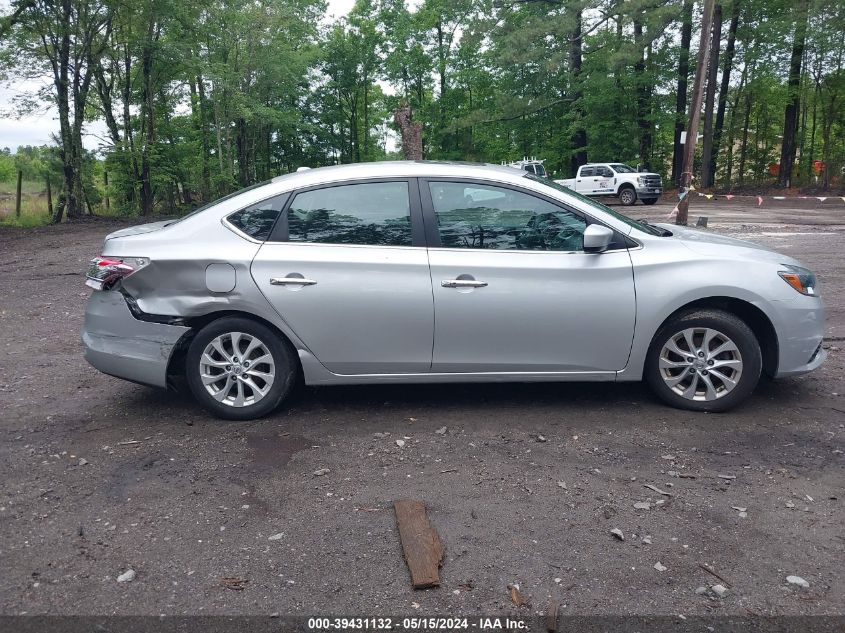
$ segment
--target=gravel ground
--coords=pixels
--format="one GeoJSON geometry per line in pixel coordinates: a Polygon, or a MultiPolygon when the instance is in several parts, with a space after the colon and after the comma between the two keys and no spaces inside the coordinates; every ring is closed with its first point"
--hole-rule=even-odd
{"type": "MultiPolygon", "coordinates": [[[[283,614],[322,615],[543,613],[551,599],[561,603],[561,614],[803,615],[845,613],[843,509],[845,413],[842,340],[844,335],[845,205],[826,205],[823,212],[781,208],[769,218],[761,209],[708,205],[711,229],[767,243],[803,260],[820,274],[829,311],[828,363],[810,376],[762,384],[748,405],[726,415],[697,414],[665,408],[640,384],[465,385],[305,389],[291,405],[261,422],[229,423],[207,417],[185,396],[146,388],[98,374],[82,360],[78,337],[87,292],[80,272],[115,223],[97,222],[32,230],[0,230],[0,560],[0,614],[283,614]],[[412,591],[395,527],[392,500],[405,497],[423,499],[447,549],[439,589],[412,591]],[[532,606],[514,607],[507,588],[515,582],[532,606]],[[809,589],[786,583],[788,574],[806,579],[809,589]],[[131,569],[135,580],[119,583],[116,577],[131,569]],[[717,583],[729,589],[721,598],[709,589],[717,583]],[[239,587],[227,586],[220,578],[242,578],[239,587]]],[[[648,211],[657,218],[672,208],[661,204],[648,211]]]]}

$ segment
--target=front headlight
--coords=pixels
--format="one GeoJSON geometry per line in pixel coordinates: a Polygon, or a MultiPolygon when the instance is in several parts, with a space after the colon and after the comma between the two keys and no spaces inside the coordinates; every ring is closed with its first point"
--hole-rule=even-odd
{"type": "Polygon", "coordinates": [[[784,270],[778,271],[779,276],[798,292],[805,295],[812,296],[817,296],[816,288],[817,282],[815,274],[811,271],[805,268],[798,266],[782,264],[784,270]]]}

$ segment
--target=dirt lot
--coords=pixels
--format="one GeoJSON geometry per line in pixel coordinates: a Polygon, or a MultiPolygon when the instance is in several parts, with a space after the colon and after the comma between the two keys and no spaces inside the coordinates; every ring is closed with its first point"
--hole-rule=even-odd
{"type": "MultiPolygon", "coordinates": [[[[78,337],[86,296],[81,272],[114,222],[0,232],[0,449],[0,614],[290,614],[325,615],[538,613],[554,598],[564,614],[845,614],[845,510],[845,384],[843,380],[845,321],[845,204],[810,209],[761,209],[716,204],[691,210],[691,220],[706,211],[712,229],[764,242],[803,260],[820,275],[829,309],[829,361],[815,375],[763,384],[749,404],[728,415],[693,414],[662,407],[641,384],[471,386],[467,385],[306,389],[293,405],[258,423],[224,423],[203,414],[187,397],[146,388],[98,374],[82,360],[78,337]],[[406,496],[425,500],[446,547],[441,588],[413,592],[401,553],[391,503],[406,496]],[[515,608],[506,588],[515,582],[534,606],[515,608]],[[695,590],[719,583],[729,588],[722,598],[695,590]],[[222,576],[244,579],[241,591],[224,586],[222,576]],[[807,590],[785,582],[792,573],[809,581],[807,590]],[[115,581],[128,568],[138,574],[132,583],[115,581]],[[609,534],[614,527],[624,532],[624,542],[609,534]],[[652,484],[671,495],[655,493],[644,485],[652,484]]],[[[664,218],[672,206],[659,205],[647,213],[664,218]]]]}

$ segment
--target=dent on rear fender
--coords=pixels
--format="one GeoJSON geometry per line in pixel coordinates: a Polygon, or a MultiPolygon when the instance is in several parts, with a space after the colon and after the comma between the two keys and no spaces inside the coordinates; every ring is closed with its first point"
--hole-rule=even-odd
{"type": "MultiPolygon", "coordinates": [[[[265,298],[256,288],[249,271],[249,262],[228,262],[223,264],[234,273],[226,283],[232,288],[227,291],[216,291],[208,287],[207,269],[209,265],[218,265],[222,263],[198,260],[168,261],[158,260],[123,281],[123,287],[136,301],[140,309],[145,313],[190,318],[224,310],[234,310],[250,312],[266,318],[271,309],[265,298]]],[[[215,286],[212,279],[212,288],[222,288],[223,284],[215,286]]]]}
{"type": "Polygon", "coordinates": [[[123,280],[123,289],[134,298],[140,310],[148,314],[188,318],[205,316],[216,312],[229,311],[241,312],[258,317],[276,326],[291,342],[298,349],[307,349],[303,343],[273,308],[257,287],[250,273],[251,257],[245,260],[224,262],[205,260],[154,260],[146,267],[123,280]],[[230,291],[216,292],[208,288],[207,268],[213,264],[223,264],[234,271],[233,287],[230,291]]]}

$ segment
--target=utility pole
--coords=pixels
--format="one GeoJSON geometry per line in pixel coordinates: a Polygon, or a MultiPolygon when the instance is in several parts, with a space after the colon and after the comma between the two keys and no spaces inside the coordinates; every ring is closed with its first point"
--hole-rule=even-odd
{"type": "Polygon", "coordinates": [[[681,175],[681,193],[682,197],[677,206],[678,210],[676,221],[676,225],[686,225],[688,220],[689,190],[692,180],[692,172],[704,90],[704,77],[707,71],[710,54],[711,32],[714,12],[715,0],[704,0],[700,39],[697,63],[695,72],[689,123],[687,128],[681,175]]]}

